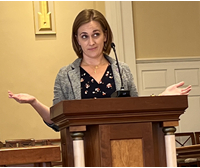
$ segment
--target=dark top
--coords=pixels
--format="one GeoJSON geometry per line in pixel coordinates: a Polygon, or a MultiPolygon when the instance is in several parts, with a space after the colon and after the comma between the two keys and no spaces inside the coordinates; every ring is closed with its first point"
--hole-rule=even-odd
{"type": "Polygon", "coordinates": [[[99,83],[91,76],[81,67],[80,68],[80,73],[81,91],[81,97],[82,99],[86,99],[95,98],[93,99],[100,98],[109,98],[114,91],[115,93],[116,88],[114,79],[112,70],[111,65],[109,65],[106,70],[102,78],[99,83]]]}
{"type": "MultiPolygon", "coordinates": [[[[111,65],[109,65],[106,70],[100,82],[99,83],[92,77],[81,67],[80,68],[80,73],[81,91],[81,97],[82,99],[99,98],[109,98],[114,91],[115,93],[116,88],[112,70],[111,65]]],[[[50,124],[44,121],[47,125],[51,127],[54,131],[59,131],[59,127],[58,126],[54,124],[50,124]]]]}

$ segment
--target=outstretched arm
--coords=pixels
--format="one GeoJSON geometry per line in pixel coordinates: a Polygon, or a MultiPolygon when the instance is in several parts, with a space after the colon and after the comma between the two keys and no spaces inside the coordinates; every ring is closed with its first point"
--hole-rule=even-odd
{"type": "Polygon", "coordinates": [[[182,82],[172,85],[166,88],[165,91],[160,94],[161,95],[189,95],[189,91],[190,92],[192,88],[191,89],[191,85],[187,86],[189,87],[183,88],[178,88],[184,85],[184,84],[183,80],[182,82]]]}
{"type": "Polygon", "coordinates": [[[53,122],[52,120],[51,122],[50,115],[50,108],[40,102],[33,96],[28,94],[22,93],[18,94],[14,94],[10,91],[8,91],[9,98],[12,98],[16,100],[17,102],[22,103],[27,103],[31,105],[39,114],[43,119],[46,122],[50,124],[54,123],[53,122]]]}

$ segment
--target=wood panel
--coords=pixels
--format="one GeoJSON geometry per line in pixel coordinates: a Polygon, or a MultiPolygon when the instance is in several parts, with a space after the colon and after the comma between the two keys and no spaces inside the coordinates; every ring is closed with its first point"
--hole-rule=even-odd
{"type": "Polygon", "coordinates": [[[162,123],[156,122],[154,123],[152,123],[153,135],[154,151],[154,155],[155,167],[166,167],[167,163],[166,165],[166,158],[165,143],[164,134],[162,130],[162,126],[161,128],[162,123]]]}
{"type": "Polygon", "coordinates": [[[68,128],[61,130],[61,141],[62,153],[62,157],[63,167],[72,167],[74,166],[74,162],[73,147],[73,143],[72,138],[69,131],[69,128],[68,128]]]}
{"type": "Polygon", "coordinates": [[[143,165],[146,166],[150,167],[151,166],[155,166],[154,157],[153,137],[152,127],[152,123],[148,122],[144,123],[137,123],[119,124],[114,124],[110,125],[110,140],[116,140],[131,139],[135,140],[136,139],[142,139],[142,140],[143,152],[142,150],[144,160],[143,161],[143,165]]]}
{"type": "Polygon", "coordinates": [[[122,124],[100,125],[95,125],[87,126],[87,130],[85,134],[85,162],[87,167],[95,166],[100,167],[107,167],[118,166],[122,167],[125,166],[129,167],[129,165],[134,166],[155,166],[154,155],[154,149],[153,136],[152,125],[149,121],[149,123],[130,123],[122,124]],[[118,160],[119,155],[124,155],[123,147],[127,148],[128,147],[132,147],[127,151],[126,155],[129,155],[129,158],[126,163],[122,163],[122,160],[118,160]],[[135,162],[136,161],[137,159],[138,163],[135,162]],[[133,160],[135,163],[133,165],[133,160]]]}
{"type": "Polygon", "coordinates": [[[127,140],[111,140],[111,144],[112,162],[112,166],[115,167],[143,167],[143,152],[142,139],[129,139],[127,140]]]}
{"type": "Polygon", "coordinates": [[[60,151],[60,147],[58,146],[54,146],[50,145],[52,146],[37,146],[21,148],[6,148],[0,149],[0,165],[14,165],[19,164],[36,163],[41,163],[55,161],[60,161],[61,156],[60,151]]]}
{"type": "Polygon", "coordinates": [[[100,142],[99,131],[99,126],[97,125],[93,125],[91,126],[87,126],[87,129],[85,133],[84,131],[85,137],[84,135],[85,152],[85,165],[89,167],[100,167],[101,165],[100,147],[99,146],[100,142]]]}
{"type": "Polygon", "coordinates": [[[177,95],[175,96],[170,96],[138,97],[126,97],[122,99],[120,98],[98,99],[69,100],[62,101],[51,108],[51,119],[58,125],[61,130],[69,126],[93,125],[98,124],[122,123],[139,122],[146,122],[153,121],[151,122],[160,121],[178,121],[180,116],[184,111],[187,107],[187,95],[177,95]],[[105,106],[107,108],[101,108],[105,106]]]}

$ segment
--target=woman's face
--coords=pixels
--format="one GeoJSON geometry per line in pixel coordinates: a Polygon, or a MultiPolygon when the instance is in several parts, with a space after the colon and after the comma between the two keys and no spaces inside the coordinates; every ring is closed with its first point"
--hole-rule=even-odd
{"type": "Polygon", "coordinates": [[[95,58],[101,56],[103,56],[103,52],[104,42],[106,42],[106,34],[104,34],[104,33],[101,26],[99,22],[95,21],[90,21],[90,22],[83,25],[79,27],[77,35],[77,40],[82,49],[83,53],[83,58],[95,58]]]}

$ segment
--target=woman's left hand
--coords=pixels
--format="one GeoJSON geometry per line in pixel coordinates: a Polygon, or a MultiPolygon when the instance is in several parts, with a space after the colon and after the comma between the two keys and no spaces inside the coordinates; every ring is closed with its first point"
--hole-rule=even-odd
{"type": "Polygon", "coordinates": [[[159,95],[189,95],[189,91],[190,92],[192,88],[191,89],[191,85],[187,86],[189,87],[183,88],[178,88],[184,85],[184,84],[183,80],[182,82],[172,85],[166,88],[166,90],[159,95]]]}

